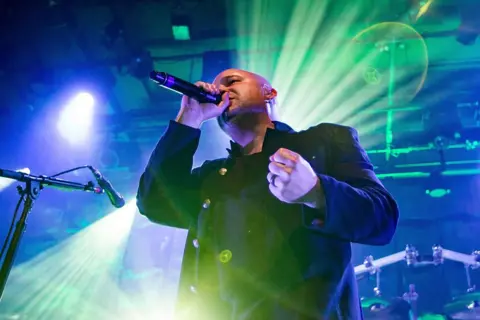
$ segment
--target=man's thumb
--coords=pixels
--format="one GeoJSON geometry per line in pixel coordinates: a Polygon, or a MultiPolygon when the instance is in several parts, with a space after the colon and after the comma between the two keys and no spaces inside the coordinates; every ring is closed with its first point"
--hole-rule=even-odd
{"type": "Polygon", "coordinates": [[[223,94],[222,101],[219,105],[223,112],[227,107],[228,107],[230,103],[229,96],[229,92],[226,92],[223,94]]]}

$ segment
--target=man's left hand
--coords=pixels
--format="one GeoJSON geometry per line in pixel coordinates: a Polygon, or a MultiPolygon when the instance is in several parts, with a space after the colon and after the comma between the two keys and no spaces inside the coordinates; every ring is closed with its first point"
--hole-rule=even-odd
{"type": "Polygon", "coordinates": [[[271,193],[280,200],[287,203],[303,203],[308,205],[316,201],[316,194],[320,186],[318,178],[315,172],[308,162],[298,154],[285,148],[281,148],[270,157],[269,172],[267,176],[271,193]]]}

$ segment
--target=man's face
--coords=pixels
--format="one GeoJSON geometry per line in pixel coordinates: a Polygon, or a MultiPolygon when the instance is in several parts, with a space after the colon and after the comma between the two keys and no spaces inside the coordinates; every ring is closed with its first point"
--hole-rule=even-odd
{"type": "Polygon", "coordinates": [[[246,71],[235,69],[228,69],[219,74],[214,81],[214,84],[222,91],[229,91],[230,105],[226,110],[228,115],[232,116],[243,113],[264,112],[266,107],[265,100],[262,90],[263,82],[261,77],[246,71]]]}

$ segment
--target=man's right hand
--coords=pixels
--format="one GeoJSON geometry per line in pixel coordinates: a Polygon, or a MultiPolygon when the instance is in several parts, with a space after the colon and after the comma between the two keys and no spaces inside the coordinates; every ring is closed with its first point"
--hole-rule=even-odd
{"type": "MultiPolygon", "coordinates": [[[[222,100],[219,104],[207,103],[200,103],[194,99],[186,96],[182,96],[181,107],[176,119],[176,122],[196,128],[200,128],[201,124],[205,121],[220,116],[223,112],[230,104],[228,92],[224,92],[222,96],[222,100]]],[[[194,84],[211,94],[220,94],[221,90],[212,84],[201,82],[197,82],[194,84]]]]}

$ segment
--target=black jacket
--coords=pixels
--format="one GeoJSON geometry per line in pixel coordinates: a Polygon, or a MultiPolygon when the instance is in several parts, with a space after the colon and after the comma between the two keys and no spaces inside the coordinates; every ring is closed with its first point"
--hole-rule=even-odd
{"type": "Polygon", "coordinates": [[[215,310],[218,319],[227,319],[234,308],[235,319],[266,319],[362,319],[355,278],[351,262],[351,242],[373,245],[389,244],[394,234],[398,218],[397,204],[373,173],[373,167],[358,140],[356,131],[349,127],[330,124],[321,124],[301,132],[295,132],[285,124],[276,122],[276,129],[267,129],[262,152],[252,156],[242,156],[238,144],[232,143],[228,158],[209,161],[192,171],[193,156],[199,144],[200,131],[172,121],[156,147],[141,178],[137,198],[140,212],[154,222],[173,227],[189,229],[185,250],[179,294],[179,313],[192,312],[187,318],[202,319],[200,309],[215,310]],[[309,162],[319,177],[325,196],[325,209],[314,209],[298,204],[284,204],[268,193],[268,157],[282,147],[297,152],[309,162]]]}

